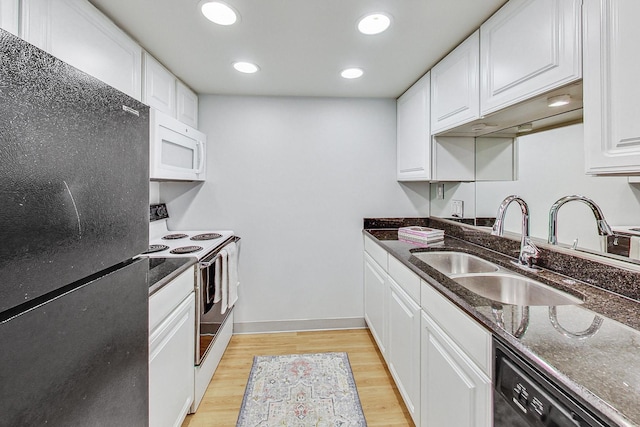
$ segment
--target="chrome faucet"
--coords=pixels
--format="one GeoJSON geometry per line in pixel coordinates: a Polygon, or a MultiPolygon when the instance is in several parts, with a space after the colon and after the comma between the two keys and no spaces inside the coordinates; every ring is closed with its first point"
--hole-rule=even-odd
{"type": "Polygon", "coordinates": [[[525,201],[517,195],[512,195],[505,198],[500,205],[497,213],[496,218],[492,231],[492,235],[502,236],[504,232],[504,220],[507,208],[513,201],[517,202],[520,206],[522,214],[522,233],[520,253],[517,264],[531,268],[536,264],[540,256],[540,251],[531,240],[529,232],[529,208],[525,201]]]}
{"type": "Polygon", "coordinates": [[[549,228],[548,243],[555,245],[557,245],[557,216],[559,208],[566,203],[572,201],[580,201],[586,204],[591,208],[596,220],[598,234],[602,236],[613,236],[614,234],[611,228],[605,219],[601,209],[594,201],[584,196],[578,195],[572,195],[563,197],[556,201],[551,207],[549,214],[549,228]]]}

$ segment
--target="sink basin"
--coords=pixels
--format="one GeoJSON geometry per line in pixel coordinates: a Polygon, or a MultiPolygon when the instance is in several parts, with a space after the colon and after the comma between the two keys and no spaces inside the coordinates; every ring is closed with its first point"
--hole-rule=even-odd
{"type": "Polygon", "coordinates": [[[452,275],[478,273],[489,273],[499,271],[497,266],[476,256],[461,252],[437,251],[432,252],[414,252],[413,255],[442,273],[448,275],[452,275]]]}
{"type": "Polygon", "coordinates": [[[550,306],[582,304],[582,300],[564,292],[552,288],[539,282],[520,276],[508,274],[485,274],[481,275],[466,276],[454,278],[457,283],[471,291],[488,299],[506,304],[530,306],[550,306]]]}

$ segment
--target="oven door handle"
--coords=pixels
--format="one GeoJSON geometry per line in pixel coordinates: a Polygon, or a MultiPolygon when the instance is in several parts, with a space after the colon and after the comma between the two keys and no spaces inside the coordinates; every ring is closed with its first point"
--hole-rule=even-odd
{"type": "Polygon", "coordinates": [[[211,267],[215,262],[215,259],[217,259],[217,255],[213,260],[206,262],[200,262],[199,265],[200,269],[203,269],[211,267]]]}
{"type": "Polygon", "coordinates": [[[217,253],[212,259],[208,261],[200,261],[199,264],[200,269],[205,269],[210,267],[214,265],[217,259],[221,257],[220,253],[217,253]]]}

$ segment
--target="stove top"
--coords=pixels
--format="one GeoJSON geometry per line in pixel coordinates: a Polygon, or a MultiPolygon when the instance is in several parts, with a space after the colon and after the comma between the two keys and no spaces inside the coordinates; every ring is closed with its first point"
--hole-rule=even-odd
{"type": "Polygon", "coordinates": [[[197,230],[193,231],[175,230],[169,230],[167,223],[169,217],[166,205],[162,204],[150,205],[150,212],[149,235],[150,236],[149,249],[141,255],[157,258],[196,257],[201,260],[210,253],[220,247],[230,238],[235,234],[230,230],[219,231],[215,230],[197,230]]]}
{"type": "Polygon", "coordinates": [[[200,260],[212,251],[216,249],[234,235],[233,231],[228,230],[212,232],[207,230],[187,231],[169,231],[165,234],[150,238],[150,250],[144,253],[145,256],[152,257],[176,257],[195,256],[200,260]],[[165,239],[166,234],[176,235],[179,234],[183,236],[178,238],[165,239]],[[207,239],[197,238],[193,238],[201,235],[206,235],[211,236],[207,239]],[[162,250],[157,248],[162,246],[162,250]],[[156,249],[153,253],[150,251],[156,249]]]}

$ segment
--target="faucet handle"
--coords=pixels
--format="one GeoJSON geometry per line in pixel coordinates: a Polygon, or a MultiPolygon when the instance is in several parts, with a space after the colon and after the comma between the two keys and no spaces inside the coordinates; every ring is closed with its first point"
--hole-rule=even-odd
{"type": "Polygon", "coordinates": [[[519,261],[521,265],[525,265],[530,268],[534,268],[540,258],[541,252],[533,242],[530,237],[525,237],[521,250],[520,254],[519,261]]]}

